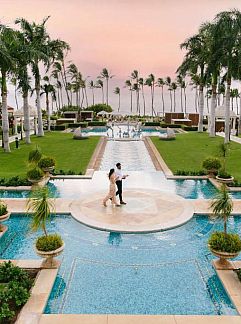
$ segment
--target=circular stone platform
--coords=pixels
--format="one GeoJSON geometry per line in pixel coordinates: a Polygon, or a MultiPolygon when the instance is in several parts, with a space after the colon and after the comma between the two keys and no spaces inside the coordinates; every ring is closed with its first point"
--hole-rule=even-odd
{"type": "Polygon", "coordinates": [[[71,203],[70,210],[73,217],[78,221],[88,226],[102,230],[126,233],[141,233],[167,230],[182,225],[192,218],[194,211],[192,203],[176,195],[156,190],[131,189],[124,191],[124,197],[127,204],[120,207],[112,206],[109,201],[106,208],[101,204],[106,192],[98,192],[82,199],[71,203]]]}

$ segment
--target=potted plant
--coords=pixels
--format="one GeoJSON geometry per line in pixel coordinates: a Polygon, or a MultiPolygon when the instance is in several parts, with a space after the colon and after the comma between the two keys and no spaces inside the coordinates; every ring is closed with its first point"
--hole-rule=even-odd
{"type": "Polygon", "coordinates": [[[44,175],[42,170],[40,168],[36,167],[35,167],[31,169],[27,172],[27,177],[30,182],[33,183],[37,183],[41,181],[44,175]]]}
{"type": "Polygon", "coordinates": [[[32,212],[33,214],[32,222],[31,226],[33,231],[37,231],[38,229],[42,229],[44,234],[37,239],[35,245],[36,254],[45,259],[42,266],[49,268],[53,268],[58,266],[58,262],[54,258],[63,252],[65,245],[60,235],[56,234],[48,234],[46,227],[46,223],[54,211],[54,203],[51,199],[50,194],[48,187],[45,186],[33,191],[28,201],[27,208],[28,212],[32,212]]]}
{"type": "Polygon", "coordinates": [[[0,200],[0,232],[2,232],[6,229],[5,228],[1,223],[9,219],[10,213],[8,211],[7,206],[4,202],[0,200]]]}
{"type": "Polygon", "coordinates": [[[213,157],[209,157],[205,159],[202,164],[203,168],[207,170],[209,175],[214,176],[212,175],[216,174],[221,167],[221,164],[220,159],[213,157]]]}
{"type": "Polygon", "coordinates": [[[211,203],[210,207],[212,210],[215,216],[222,218],[224,225],[224,232],[213,232],[208,241],[208,246],[211,251],[215,256],[219,257],[219,263],[223,265],[227,262],[226,260],[237,256],[241,250],[241,240],[238,234],[231,233],[227,233],[227,225],[228,217],[230,216],[233,209],[233,205],[232,200],[229,195],[227,188],[225,184],[223,184],[216,197],[211,203]]]}
{"type": "Polygon", "coordinates": [[[55,162],[54,158],[50,157],[44,157],[40,159],[38,163],[38,167],[43,170],[43,171],[48,173],[54,170],[56,162],[55,164],[55,162]]]}
{"type": "Polygon", "coordinates": [[[229,183],[233,182],[234,178],[229,174],[226,171],[226,157],[228,156],[229,150],[229,143],[221,143],[219,147],[219,152],[220,156],[222,159],[222,169],[221,167],[216,178],[219,182],[225,183],[229,183]]]}

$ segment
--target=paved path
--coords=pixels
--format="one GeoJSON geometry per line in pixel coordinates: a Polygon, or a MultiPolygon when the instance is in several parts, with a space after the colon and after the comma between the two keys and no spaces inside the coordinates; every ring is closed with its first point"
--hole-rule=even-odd
{"type": "MultiPolygon", "coordinates": [[[[241,138],[236,136],[230,135],[230,140],[239,144],[241,144],[241,138]]],[[[225,137],[225,133],[223,132],[217,132],[216,134],[219,136],[224,138],[225,137]]]]}
{"type": "MultiPolygon", "coordinates": [[[[9,138],[9,142],[11,143],[15,142],[15,138],[18,137],[19,141],[21,138],[21,134],[17,134],[17,135],[10,136],[9,138]]],[[[30,133],[30,135],[33,135],[34,133],[33,129],[30,133]]],[[[2,145],[2,138],[0,141],[0,148],[2,145]]],[[[25,138],[25,132],[23,132],[23,138],[25,138]]]]}

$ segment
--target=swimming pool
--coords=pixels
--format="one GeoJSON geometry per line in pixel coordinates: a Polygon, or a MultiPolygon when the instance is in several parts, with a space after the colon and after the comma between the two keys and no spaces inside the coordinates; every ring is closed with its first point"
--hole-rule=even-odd
{"type": "MultiPolygon", "coordinates": [[[[220,222],[213,222],[203,215],[196,216],[186,224],[178,228],[164,232],[148,234],[122,234],[102,232],[83,226],[67,215],[56,215],[48,226],[49,232],[60,232],[66,245],[62,258],[62,263],[46,308],[44,313],[133,314],[196,314],[211,315],[218,314],[226,315],[230,314],[237,315],[235,310],[214,271],[211,265],[212,256],[208,251],[206,243],[211,231],[223,229],[220,222]]],[[[33,249],[33,243],[37,235],[28,231],[30,218],[24,215],[12,215],[6,224],[10,228],[0,240],[0,258],[20,259],[37,258],[33,249]]],[[[231,217],[228,225],[229,230],[241,234],[241,217],[231,217]]]]}

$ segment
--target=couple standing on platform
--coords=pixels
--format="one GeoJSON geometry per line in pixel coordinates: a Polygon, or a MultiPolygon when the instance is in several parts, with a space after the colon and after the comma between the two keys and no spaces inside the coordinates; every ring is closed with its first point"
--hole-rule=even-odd
{"type": "Polygon", "coordinates": [[[129,175],[123,175],[122,172],[121,167],[121,163],[117,163],[116,166],[116,171],[114,168],[110,169],[108,177],[110,182],[109,191],[108,195],[104,198],[103,203],[103,204],[106,208],[107,205],[106,204],[109,199],[110,199],[113,205],[117,206],[126,205],[122,198],[122,180],[126,178],[129,175]],[[119,205],[118,202],[117,203],[116,196],[119,195],[120,203],[119,205]],[[117,187],[117,192],[116,189],[116,185],[117,187]]]}

